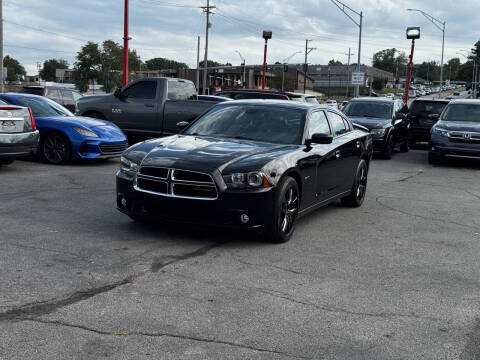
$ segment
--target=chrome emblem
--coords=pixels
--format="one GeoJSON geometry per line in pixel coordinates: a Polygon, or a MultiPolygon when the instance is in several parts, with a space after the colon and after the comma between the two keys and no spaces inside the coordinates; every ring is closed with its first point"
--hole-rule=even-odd
{"type": "Polygon", "coordinates": [[[465,140],[470,140],[471,138],[471,134],[469,133],[464,133],[463,136],[465,140]]]}

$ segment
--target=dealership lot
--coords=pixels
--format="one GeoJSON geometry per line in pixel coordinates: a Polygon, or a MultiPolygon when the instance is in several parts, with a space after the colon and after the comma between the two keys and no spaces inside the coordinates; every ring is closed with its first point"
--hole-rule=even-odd
{"type": "Polygon", "coordinates": [[[0,359],[79,358],[143,358],[182,359],[198,358],[301,359],[477,359],[480,355],[480,263],[478,259],[480,248],[480,164],[459,163],[435,167],[428,165],[426,151],[416,150],[406,154],[395,154],[392,161],[376,160],[372,161],[366,201],[361,208],[351,209],[334,204],[300,219],[292,241],[279,245],[260,242],[250,234],[183,225],[137,224],[115,209],[115,175],[119,160],[79,163],[58,167],[27,161],[1,168],[0,237],[0,359]]]}

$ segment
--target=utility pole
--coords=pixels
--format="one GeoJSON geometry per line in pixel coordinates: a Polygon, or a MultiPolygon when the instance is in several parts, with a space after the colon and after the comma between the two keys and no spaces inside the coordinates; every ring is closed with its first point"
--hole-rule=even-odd
{"type": "Polygon", "coordinates": [[[206,15],[206,26],[205,47],[204,65],[203,84],[203,94],[207,94],[207,88],[208,68],[208,41],[209,29],[211,25],[209,21],[210,14],[214,14],[210,10],[216,8],[216,6],[210,6],[210,0],[207,0],[207,6],[205,7],[201,7],[205,13],[206,15]]]}
{"type": "Polygon", "coordinates": [[[123,71],[122,82],[123,86],[127,85],[129,81],[129,48],[128,41],[132,39],[129,35],[129,0],[125,0],[124,5],[124,36],[123,38],[124,42],[123,57],[123,71]]]}
{"type": "Polygon", "coordinates": [[[355,55],[351,53],[351,48],[349,48],[348,54],[344,54],[347,55],[348,55],[347,70],[347,80],[346,93],[346,97],[348,97],[349,93],[350,74],[350,63],[351,55],[355,55]]]}
{"type": "Polygon", "coordinates": [[[196,78],[196,85],[197,91],[198,93],[200,82],[200,70],[199,66],[200,50],[200,36],[198,36],[197,39],[197,61],[196,78]]]}
{"type": "Polygon", "coordinates": [[[307,60],[308,54],[312,51],[316,49],[317,48],[309,48],[307,44],[313,40],[307,39],[306,38],[305,49],[305,53],[304,72],[304,80],[303,93],[306,93],[306,84],[307,80],[308,64],[307,60]]]}
{"type": "Polygon", "coordinates": [[[4,1],[0,0],[0,57],[1,61],[0,72],[0,92],[3,93],[4,89],[4,77],[3,68],[4,70],[3,61],[3,2],[4,1]]]}

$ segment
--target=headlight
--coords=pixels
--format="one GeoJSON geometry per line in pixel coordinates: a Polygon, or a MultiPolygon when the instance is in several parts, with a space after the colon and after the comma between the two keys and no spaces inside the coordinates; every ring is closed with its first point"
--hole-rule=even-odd
{"type": "Polygon", "coordinates": [[[241,189],[247,188],[251,188],[270,187],[271,186],[268,180],[265,175],[261,172],[251,172],[247,173],[235,173],[222,176],[228,188],[241,189]]]}
{"type": "Polygon", "coordinates": [[[385,134],[386,130],[387,129],[371,129],[370,132],[372,135],[377,136],[383,136],[385,134]]]}
{"type": "Polygon", "coordinates": [[[447,137],[449,133],[448,130],[442,129],[443,128],[433,127],[432,130],[434,133],[439,135],[447,137]]]}
{"type": "Polygon", "coordinates": [[[89,137],[93,137],[98,138],[99,136],[95,133],[92,131],[82,128],[77,127],[73,127],[74,130],[78,133],[83,136],[89,137]]]}
{"type": "Polygon", "coordinates": [[[132,177],[135,175],[138,169],[139,165],[123,156],[121,156],[120,163],[120,170],[129,176],[132,177]]]}

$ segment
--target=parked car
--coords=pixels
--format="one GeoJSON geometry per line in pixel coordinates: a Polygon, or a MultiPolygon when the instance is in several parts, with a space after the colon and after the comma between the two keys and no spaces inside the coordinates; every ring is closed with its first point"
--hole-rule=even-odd
{"type": "Polygon", "coordinates": [[[373,136],[373,147],[374,151],[382,154],[386,159],[390,159],[396,147],[399,146],[401,152],[409,152],[409,143],[408,139],[409,133],[409,125],[407,117],[408,108],[401,99],[391,100],[387,98],[366,98],[355,98],[350,101],[342,111],[348,117],[351,122],[359,124],[368,128],[373,136]]]}
{"type": "Polygon", "coordinates": [[[428,158],[430,163],[436,164],[447,158],[480,159],[480,100],[463,99],[461,100],[454,100],[449,103],[438,118],[438,122],[432,127],[431,133],[430,148],[428,158]]]}
{"type": "Polygon", "coordinates": [[[44,96],[50,99],[67,108],[69,111],[74,112],[76,111],[76,102],[82,97],[81,93],[75,90],[68,88],[63,87],[47,86],[24,86],[20,89],[20,93],[24,93],[42,96],[44,96]]]}
{"type": "Polygon", "coordinates": [[[36,154],[44,160],[53,164],[64,164],[73,159],[82,159],[105,158],[119,156],[128,146],[126,137],[118,127],[108,121],[83,117],[76,117],[67,109],[55,102],[45,97],[21,93],[0,93],[0,98],[7,103],[30,108],[36,121],[36,125],[40,133],[40,145],[36,154]]]}
{"type": "Polygon", "coordinates": [[[440,99],[415,99],[410,106],[408,114],[408,120],[410,124],[410,144],[413,145],[419,142],[430,142],[430,132],[432,127],[438,119],[439,114],[443,111],[444,107],[450,102],[448,100],[440,99]]]}
{"type": "Polygon", "coordinates": [[[289,100],[295,101],[304,102],[315,104],[319,104],[319,103],[316,97],[313,95],[306,94],[302,93],[286,92],[286,93],[289,98],[289,100]]]}
{"type": "Polygon", "coordinates": [[[338,104],[338,109],[341,110],[345,107],[348,102],[349,101],[343,101],[338,104]]]}
{"type": "Polygon", "coordinates": [[[227,97],[234,100],[261,99],[278,100],[291,100],[291,97],[285,92],[273,90],[249,89],[237,88],[232,89],[227,89],[216,94],[218,96],[222,96],[227,97]]]}
{"type": "Polygon", "coordinates": [[[205,101],[218,102],[231,101],[232,99],[225,97],[221,96],[205,95],[198,95],[198,100],[205,101]]]}
{"type": "Polygon", "coordinates": [[[336,100],[328,99],[330,100],[326,100],[325,103],[326,105],[336,109],[338,109],[338,104],[336,100]]]}
{"type": "Polygon", "coordinates": [[[181,134],[136,144],[125,151],[121,159],[121,167],[117,175],[117,208],[135,220],[142,220],[149,216],[184,222],[196,222],[249,229],[262,230],[265,237],[276,243],[288,241],[293,234],[297,218],[339,198],[344,205],[356,207],[361,205],[365,197],[368,170],[372,152],[370,133],[355,129],[342,113],[327,106],[283,101],[251,101],[226,102],[218,104],[190,125],[184,122],[178,124],[187,127],[181,134]]]}
{"type": "Polygon", "coordinates": [[[35,118],[27,107],[15,106],[10,105],[0,99],[0,165],[7,165],[13,163],[16,158],[20,156],[27,155],[37,150],[40,138],[39,132],[36,128],[35,118]]]}
{"type": "Polygon", "coordinates": [[[130,138],[132,142],[145,139],[174,134],[178,132],[177,122],[182,121],[192,122],[197,117],[216,104],[211,101],[198,101],[196,89],[192,81],[187,80],[168,78],[146,78],[133,81],[121,89],[117,89],[113,94],[84,97],[77,102],[77,114],[84,116],[111,121],[121,128],[124,133],[130,138]]]}

